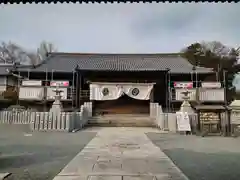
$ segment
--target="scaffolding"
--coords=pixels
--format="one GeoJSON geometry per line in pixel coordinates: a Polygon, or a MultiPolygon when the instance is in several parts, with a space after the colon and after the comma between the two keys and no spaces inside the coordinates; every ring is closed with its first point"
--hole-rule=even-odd
{"type": "MultiPolygon", "coordinates": [[[[55,72],[56,73],[61,73],[61,72],[53,69],[50,71],[47,70],[49,69],[45,69],[45,78],[39,79],[40,80],[44,81],[43,87],[46,89],[49,87],[51,81],[69,81],[69,86],[67,89],[67,98],[65,101],[71,102],[71,105],[72,109],[79,107],[81,103],[82,99],[87,98],[89,95],[89,90],[84,90],[81,86],[84,82],[84,80],[80,73],[77,72],[76,68],[72,70],[72,74],[71,76],[69,72],[69,76],[63,80],[54,77],[55,72]]],[[[225,106],[227,104],[226,99],[226,71],[223,71],[221,75],[220,72],[199,73],[195,70],[194,70],[190,73],[184,75],[189,75],[188,82],[190,82],[193,84],[193,88],[197,90],[201,88],[200,84],[203,82],[202,77],[203,73],[205,75],[209,74],[210,75],[215,76],[215,81],[213,82],[217,82],[221,84],[221,88],[223,88],[225,92],[224,93],[224,102],[225,106]]],[[[176,81],[173,77],[177,75],[175,73],[171,73],[169,69],[168,71],[167,69],[165,78],[166,86],[166,93],[165,100],[166,108],[169,112],[173,110],[172,104],[176,102],[182,102],[176,100],[176,97],[174,99],[174,92],[176,96],[176,94],[175,89],[172,85],[173,82],[176,81]]],[[[28,69],[27,76],[25,79],[30,79],[31,77],[31,71],[32,70],[28,69]]],[[[45,97],[43,101],[45,101],[44,102],[45,107],[49,100],[48,100],[46,96],[45,97]]],[[[18,89],[20,85],[20,79],[18,79],[18,89]]],[[[185,78],[184,80],[184,77],[182,82],[187,82],[185,78]]],[[[19,70],[19,76],[23,75],[22,74],[19,70]]]]}
{"type": "MultiPolygon", "coordinates": [[[[227,97],[226,86],[226,76],[227,72],[224,70],[221,75],[220,72],[201,73],[196,72],[198,71],[193,70],[190,74],[189,72],[190,78],[191,80],[186,81],[183,77],[183,80],[181,81],[174,81],[174,79],[172,79],[173,75],[177,75],[174,73],[170,73],[172,72],[168,71],[166,77],[167,81],[166,100],[167,98],[166,105],[168,107],[166,107],[168,111],[173,111],[173,109],[172,104],[175,102],[180,102],[183,100],[177,100],[176,97],[176,88],[171,86],[173,85],[173,82],[179,82],[192,83],[193,87],[191,88],[196,90],[196,99],[192,101],[195,101],[195,103],[200,103],[199,96],[199,90],[202,88],[200,84],[204,82],[219,83],[221,84],[221,89],[224,89],[224,100],[223,104],[226,105],[227,105],[227,100],[226,95],[227,97]],[[214,76],[215,76],[215,80],[209,81],[204,81],[201,79],[202,75],[206,75],[208,74],[214,76]]],[[[188,88],[183,88],[183,89],[187,90],[191,90],[188,88]]]]}
{"type": "MultiPolygon", "coordinates": [[[[62,73],[53,69],[50,71],[46,68],[44,72],[43,72],[45,75],[42,74],[41,78],[40,78],[36,76],[31,76],[31,70],[29,69],[27,70],[27,74],[22,72],[18,71],[18,75],[19,77],[23,77],[22,79],[35,81],[42,81],[42,86],[40,87],[44,87],[44,94],[45,94],[43,99],[42,102],[44,104],[44,108],[46,109],[47,103],[52,101],[52,100],[47,98],[47,89],[50,87],[51,83],[51,82],[58,81],[68,81],[69,83],[69,87],[64,87],[65,88],[67,88],[66,93],[68,94],[64,95],[68,98],[62,100],[66,102],[71,102],[71,105],[72,109],[76,108],[79,103],[80,105],[80,98],[78,97],[82,96],[80,94],[78,95],[75,93],[77,92],[76,90],[77,88],[81,89],[81,87],[79,87],[79,79],[78,74],[75,70],[75,68],[71,73],[72,75],[69,74],[67,77],[62,79],[54,77],[55,73],[62,73]],[[23,75],[24,73],[25,77],[24,76],[23,75]]],[[[18,89],[20,88],[21,84],[21,79],[19,78],[17,80],[17,85],[18,89]]],[[[60,88],[63,88],[61,85],[60,88]]],[[[78,92],[81,93],[81,90],[78,92]]]]}

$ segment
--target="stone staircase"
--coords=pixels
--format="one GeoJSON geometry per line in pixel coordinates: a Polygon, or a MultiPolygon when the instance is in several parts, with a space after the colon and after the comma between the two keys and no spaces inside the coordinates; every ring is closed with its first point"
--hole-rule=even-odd
{"type": "Polygon", "coordinates": [[[150,118],[148,114],[147,115],[135,114],[112,114],[110,115],[94,116],[88,120],[88,126],[97,126],[114,127],[154,127],[153,119],[150,118]]]}

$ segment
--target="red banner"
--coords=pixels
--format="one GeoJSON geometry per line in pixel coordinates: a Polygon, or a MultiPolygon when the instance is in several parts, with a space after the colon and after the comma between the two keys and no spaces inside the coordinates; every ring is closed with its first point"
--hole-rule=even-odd
{"type": "Polygon", "coordinates": [[[177,88],[193,88],[193,82],[174,82],[174,87],[177,88]]]}
{"type": "Polygon", "coordinates": [[[69,82],[67,81],[51,81],[50,86],[62,86],[66,87],[69,86],[69,82]]]}

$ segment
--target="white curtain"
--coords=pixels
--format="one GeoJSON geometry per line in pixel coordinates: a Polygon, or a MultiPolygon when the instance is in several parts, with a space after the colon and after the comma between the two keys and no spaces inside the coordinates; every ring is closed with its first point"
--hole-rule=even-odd
{"type": "Polygon", "coordinates": [[[148,100],[150,99],[150,95],[153,88],[153,85],[151,84],[126,84],[128,85],[123,85],[123,92],[130,97],[135,99],[142,100],[148,100]]]}
{"type": "Polygon", "coordinates": [[[124,94],[128,95],[129,97],[140,100],[148,100],[150,99],[150,95],[153,88],[153,84],[147,84],[141,83],[143,84],[125,83],[127,84],[121,83],[105,83],[107,84],[101,83],[93,83],[91,84],[90,85],[90,100],[115,100],[122,96],[124,94]]]}
{"type": "Polygon", "coordinates": [[[116,84],[90,84],[90,100],[115,100],[122,96],[123,93],[122,88],[121,86],[117,86],[116,84]]]}

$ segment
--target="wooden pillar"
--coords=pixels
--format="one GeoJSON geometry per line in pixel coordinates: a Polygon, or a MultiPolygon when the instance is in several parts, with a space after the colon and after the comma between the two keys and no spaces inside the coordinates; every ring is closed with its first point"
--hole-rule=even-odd
{"type": "Polygon", "coordinates": [[[79,79],[78,84],[79,82],[79,86],[78,90],[79,88],[79,92],[78,95],[79,93],[78,103],[78,107],[80,110],[81,102],[81,98],[82,84],[82,76],[80,72],[79,74],[79,79]]]}
{"type": "Polygon", "coordinates": [[[45,78],[44,91],[45,94],[44,99],[44,112],[48,111],[47,110],[47,90],[48,86],[47,88],[48,78],[48,71],[46,67],[45,74],[45,78]]]}
{"type": "Polygon", "coordinates": [[[154,84],[150,95],[150,103],[154,103],[155,102],[154,99],[154,89],[155,85],[154,84]]]}
{"type": "Polygon", "coordinates": [[[167,105],[168,113],[170,111],[171,107],[171,97],[172,99],[171,94],[171,78],[170,69],[167,69],[166,78],[167,88],[166,92],[167,94],[167,98],[166,96],[167,100],[167,105]]]}
{"type": "Polygon", "coordinates": [[[165,74],[165,87],[166,85],[165,90],[166,93],[165,94],[165,108],[167,109],[169,106],[169,79],[168,75],[169,77],[168,70],[165,74]]]}
{"type": "Polygon", "coordinates": [[[79,86],[80,86],[79,82],[79,78],[80,74],[79,71],[77,71],[76,76],[76,98],[75,99],[76,103],[75,101],[76,107],[78,110],[80,108],[79,104],[80,100],[80,91],[79,86]]]}
{"type": "Polygon", "coordinates": [[[75,106],[75,102],[73,101],[75,101],[76,97],[76,91],[75,87],[76,89],[75,84],[75,78],[76,80],[75,75],[75,70],[73,70],[72,83],[71,91],[72,103],[72,110],[75,106]],[[74,90],[75,91],[75,100],[74,98],[74,90]]]}

